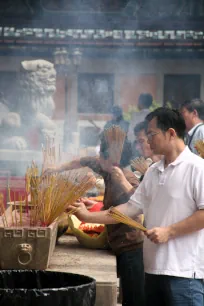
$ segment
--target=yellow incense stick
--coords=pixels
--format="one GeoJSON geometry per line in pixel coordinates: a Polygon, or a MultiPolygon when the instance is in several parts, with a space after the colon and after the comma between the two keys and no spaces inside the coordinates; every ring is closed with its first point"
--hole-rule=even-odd
{"type": "Polygon", "coordinates": [[[17,215],[16,206],[15,195],[15,191],[14,194],[14,206],[15,220],[15,224],[17,227],[17,215]]]}
{"type": "Polygon", "coordinates": [[[22,226],[22,196],[20,196],[20,226],[22,226]]]}
{"type": "Polygon", "coordinates": [[[116,208],[112,207],[109,210],[109,215],[114,219],[119,222],[130,226],[131,227],[142,230],[142,231],[146,231],[147,229],[142,225],[134,220],[123,214],[118,210],[116,208]]]}
{"type": "Polygon", "coordinates": [[[8,186],[8,194],[10,206],[11,215],[12,223],[12,227],[14,225],[13,212],[13,207],[11,201],[10,188],[10,186],[8,186]]]}
{"type": "Polygon", "coordinates": [[[4,219],[3,212],[0,204],[0,211],[2,219],[3,226],[6,227],[6,225],[4,219]]]}

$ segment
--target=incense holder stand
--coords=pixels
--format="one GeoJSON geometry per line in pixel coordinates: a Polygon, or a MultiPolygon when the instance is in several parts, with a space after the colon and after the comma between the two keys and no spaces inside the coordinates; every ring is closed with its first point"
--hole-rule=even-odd
{"type": "Polygon", "coordinates": [[[54,222],[48,227],[32,227],[24,228],[18,227],[4,228],[0,228],[0,269],[35,269],[42,270],[46,269],[49,265],[50,259],[53,253],[55,246],[56,242],[57,230],[58,223],[54,222]]]}

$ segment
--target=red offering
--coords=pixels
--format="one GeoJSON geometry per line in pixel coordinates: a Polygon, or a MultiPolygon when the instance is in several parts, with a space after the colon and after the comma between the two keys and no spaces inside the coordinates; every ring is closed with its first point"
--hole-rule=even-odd
{"type": "MultiPolygon", "coordinates": [[[[82,222],[81,223],[79,227],[80,230],[87,234],[91,237],[96,237],[104,231],[105,227],[104,225],[98,224],[94,224],[82,222]]],[[[89,210],[91,212],[95,212],[100,211],[103,207],[103,202],[98,202],[92,206],[89,210]]]]}
{"type": "Polygon", "coordinates": [[[94,205],[93,206],[91,209],[88,210],[91,212],[95,212],[100,211],[103,207],[103,202],[98,202],[94,205]]]}
{"type": "Polygon", "coordinates": [[[92,237],[96,237],[104,231],[105,227],[104,225],[98,224],[84,223],[82,222],[79,227],[79,231],[80,230],[92,237]]]}

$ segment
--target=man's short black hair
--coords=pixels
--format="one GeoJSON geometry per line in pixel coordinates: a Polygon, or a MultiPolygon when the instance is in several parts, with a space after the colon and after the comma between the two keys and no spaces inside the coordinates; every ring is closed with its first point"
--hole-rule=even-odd
{"type": "Polygon", "coordinates": [[[140,94],[138,101],[139,106],[143,108],[143,109],[147,109],[151,107],[152,106],[153,98],[151,94],[147,93],[144,93],[140,94]]]}
{"type": "Polygon", "coordinates": [[[114,105],[111,110],[111,113],[116,116],[119,117],[123,115],[123,111],[121,107],[117,105],[114,105]]]}
{"type": "Polygon", "coordinates": [[[157,127],[163,131],[164,132],[165,132],[169,129],[172,128],[176,131],[177,135],[179,138],[184,139],[186,127],[185,122],[182,116],[178,110],[168,108],[164,107],[160,107],[155,110],[147,115],[145,119],[148,123],[149,122],[153,119],[156,118],[157,122],[157,127]]]}
{"type": "Polygon", "coordinates": [[[134,128],[134,135],[136,136],[139,132],[143,130],[146,131],[147,127],[147,122],[145,121],[143,121],[137,124],[136,125],[134,128]]]}
{"type": "Polygon", "coordinates": [[[180,108],[181,110],[184,106],[189,112],[194,112],[192,111],[196,110],[198,114],[198,117],[202,120],[204,120],[204,101],[200,99],[196,98],[197,99],[187,100],[181,104],[180,108]]]}

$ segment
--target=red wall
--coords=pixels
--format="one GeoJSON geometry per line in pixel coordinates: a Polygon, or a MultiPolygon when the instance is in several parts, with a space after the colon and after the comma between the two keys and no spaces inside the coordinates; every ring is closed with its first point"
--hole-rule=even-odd
{"type": "Polygon", "coordinates": [[[154,100],[156,96],[156,75],[152,74],[147,74],[145,75],[139,75],[135,76],[125,75],[121,75],[119,79],[120,88],[119,90],[120,104],[123,108],[124,111],[127,111],[129,105],[137,105],[139,95],[142,93],[152,93],[154,100]]]}
{"type": "MultiPolygon", "coordinates": [[[[124,111],[127,111],[129,105],[136,105],[138,100],[139,95],[142,93],[151,93],[155,99],[156,95],[156,74],[146,74],[144,75],[119,75],[119,96],[120,102],[115,101],[122,106],[124,111]]],[[[64,120],[65,110],[65,81],[64,77],[59,77],[58,75],[56,85],[56,92],[54,97],[56,108],[54,114],[53,119],[58,120],[64,120]]],[[[106,120],[110,118],[106,115],[82,114],[78,117],[81,119],[106,120]]],[[[70,111],[70,106],[72,86],[71,78],[68,78],[68,111],[70,111]]]]}

